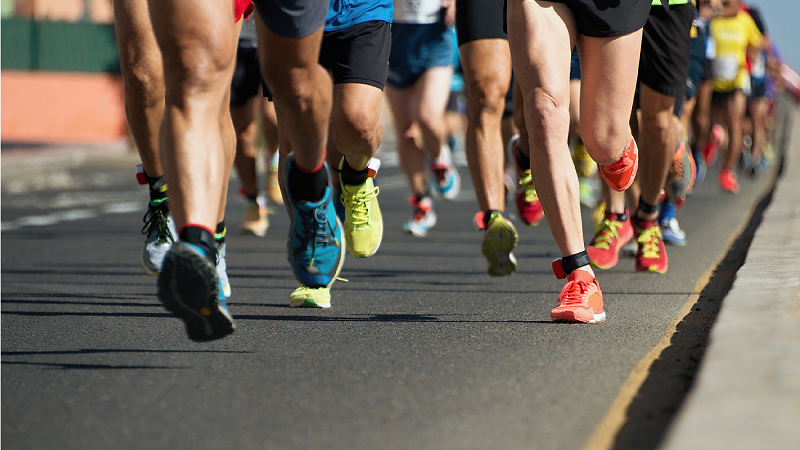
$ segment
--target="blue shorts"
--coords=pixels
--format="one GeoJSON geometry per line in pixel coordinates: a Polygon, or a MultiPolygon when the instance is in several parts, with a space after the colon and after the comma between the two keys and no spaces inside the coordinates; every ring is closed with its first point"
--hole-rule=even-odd
{"type": "Polygon", "coordinates": [[[577,47],[574,47],[571,55],[570,76],[570,80],[581,80],[581,71],[579,58],[577,50],[577,47]]]}
{"type": "Polygon", "coordinates": [[[393,87],[401,89],[414,85],[424,72],[435,67],[451,67],[453,63],[454,44],[450,30],[442,22],[431,24],[412,24],[396,23],[392,24],[392,36],[391,51],[389,59],[389,73],[387,83],[393,87]]]}

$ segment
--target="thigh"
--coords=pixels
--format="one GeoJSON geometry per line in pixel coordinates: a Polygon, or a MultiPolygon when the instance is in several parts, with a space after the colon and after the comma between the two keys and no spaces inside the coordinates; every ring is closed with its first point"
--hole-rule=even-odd
{"type": "Polygon", "coordinates": [[[641,41],[641,30],[629,34],[610,38],[593,38],[581,36],[579,44],[581,67],[581,130],[591,130],[592,134],[599,134],[598,138],[603,139],[603,133],[628,127],[632,109],[636,83],[641,41]]]}
{"type": "Polygon", "coordinates": [[[123,75],[130,71],[147,69],[151,72],[161,71],[161,54],[155,36],[150,18],[147,0],[114,0],[113,4],[115,28],[115,32],[120,54],[120,63],[123,75]]]}
{"type": "MultiPolygon", "coordinates": [[[[508,0],[508,29],[514,75],[521,89],[523,98],[526,102],[535,90],[542,91],[555,102],[558,107],[566,111],[569,101],[569,80],[571,51],[577,37],[575,18],[567,6],[559,3],[536,1],[508,0]]],[[[534,105],[525,103],[526,109],[534,105]]]]}
{"type": "Polygon", "coordinates": [[[466,86],[468,98],[475,98],[473,94],[478,94],[479,101],[504,98],[509,89],[511,77],[511,56],[507,40],[500,39],[480,39],[463,44],[459,47],[462,68],[466,86]]]}
{"type": "Polygon", "coordinates": [[[423,118],[443,117],[449,97],[450,85],[452,79],[453,69],[451,66],[438,66],[430,69],[425,72],[416,83],[417,109],[416,116],[423,118]]]}

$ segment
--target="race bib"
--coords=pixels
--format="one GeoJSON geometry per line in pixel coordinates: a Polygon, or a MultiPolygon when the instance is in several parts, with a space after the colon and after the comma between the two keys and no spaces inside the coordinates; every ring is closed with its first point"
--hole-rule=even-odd
{"type": "Polygon", "coordinates": [[[739,74],[740,66],[738,57],[734,54],[728,55],[719,55],[713,62],[712,66],[714,78],[726,81],[735,81],[739,74]]]}

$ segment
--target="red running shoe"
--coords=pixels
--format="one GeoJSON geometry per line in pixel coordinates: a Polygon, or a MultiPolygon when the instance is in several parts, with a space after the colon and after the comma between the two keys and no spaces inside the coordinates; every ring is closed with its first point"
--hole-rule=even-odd
{"type": "Polygon", "coordinates": [[[600,223],[595,232],[595,234],[587,250],[592,266],[603,269],[608,269],[614,267],[618,262],[620,249],[633,238],[634,232],[629,216],[623,221],[619,220],[619,215],[606,211],[604,220],[600,223]]]}
{"type": "Polygon", "coordinates": [[[568,322],[597,323],[606,321],[606,314],[603,308],[602,292],[597,281],[593,279],[591,274],[583,270],[575,270],[569,275],[567,283],[562,290],[558,298],[559,305],[551,311],[550,315],[552,322],[568,322]]]}
{"type": "Polygon", "coordinates": [[[703,155],[706,165],[709,166],[714,163],[717,157],[720,145],[724,136],[724,129],[718,124],[714,124],[711,129],[709,139],[703,149],[703,155]]]}
{"type": "Polygon", "coordinates": [[[739,192],[739,184],[733,172],[727,169],[720,170],[720,172],[718,181],[721,187],[724,191],[730,192],[736,194],[739,192]]]}
{"type": "Polygon", "coordinates": [[[617,162],[609,165],[598,165],[599,172],[606,183],[613,189],[617,191],[623,191],[629,188],[633,182],[638,168],[638,148],[634,139],[632,137],[629,147],[623,154],[617,162]]]}
{"type": "Polygon", "coordinates": [[[666,273],[668,269],[668,259],[660,227],[658,221],[649,221],[641,220],[637,226],[638,238],[637,237],[638,245],[635,267],[637,271],[646,272],[666,273]]]}
{"type": "Polygon", "coordinates": [[[518,143],[519,141],[519,135],[515,135],[509,142],[508,146],[514,158],[516,169],[516,185],[515,202],[521,221],[528,226],[536,226],[540,223],[544,216],[543,208],[536,192],[533,182],[530,168],[522,168],[516,156],[519,151],[518,143]]]}

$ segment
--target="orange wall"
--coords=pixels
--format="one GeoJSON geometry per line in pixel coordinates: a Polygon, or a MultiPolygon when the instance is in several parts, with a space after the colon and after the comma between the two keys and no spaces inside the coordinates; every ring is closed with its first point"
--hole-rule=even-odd
{"type": "Polygon", "coordinates": [[[113,142],[127,136],[128,131],[124,108],[124,91],[120,75],[77,73],[3,71],[0,75],[1,91],[0,105],[1,115],[0,140],[21,142],[90,143],[113,142]]]}

